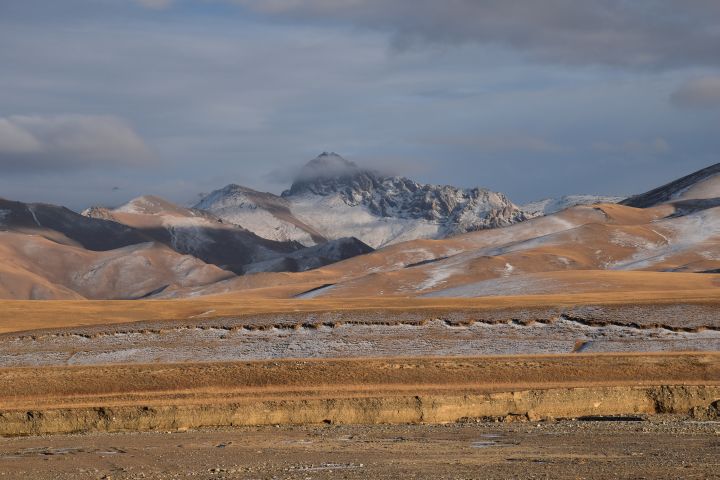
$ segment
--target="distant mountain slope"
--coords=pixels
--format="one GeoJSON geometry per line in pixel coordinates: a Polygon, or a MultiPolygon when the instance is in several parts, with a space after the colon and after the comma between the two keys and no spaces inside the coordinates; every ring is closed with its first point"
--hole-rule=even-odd
{"type": "Polygon", "coordinates": [[[325,152],[306,165],[290,188],[279,197],[264,193],[263,202],[256,201],[257,192],[232,185],[212,193],[195,205],[212,213],[226,221],[236,223],[266,238],[274,238],[278,235],[308,244],[322,238],[331,239],[354,237],[375,248],[403,241],[421,238],[443,238],[454,234],[509,225],[526,219],[526,215],[503,194],[479,188],[467,189],[445,186],[421,184],[403,177],[387,176],[371,170],[363,169],[334,153],[325,152]]]}
{"type": "Polygon", "coordinates": [[[301,272],[317,268],[334,263],[338,261],[369,253],[374,249],[353,237],[328,241],[322,244],[296,251],[287,255],[249,265],[245,269],[245,273],[274,272],[301,272]]]}
{"type": "Polygon", "coordinates": [[[370,247],[355,239],[345,239],[328,242],[312,248],[305,248],[297,242],[279,242],[263,239],[237,226],[225,223],[205,212],[183,208],[157,197],[147,196],[137,198],[116,209],[92,208],[80,215],[65,208],[47,204],[27,204],[0,199],[0,298],[31,299],[131,299],[158,295],[165,290],[194,289],[235,278],[237,274],[268,271],[274,272],[307,270],[371,251],[370,247]]]}
{"type": "Polygon", "coordinates": [[[85,215],[108,219],[133,228],[180,253],[192,255],[204,261],[239,274],[262,271],[301,271],[321,266],[369,251],[369,247],[345,248],[331,248],[336,243],[331,243],[326,250],[309,250],[297,242],[268,240],[234,224],[225,222],[205,211],[184,208],[155,196],[143,196],[132,200],[124,205],[112,210],[97,208],[85,210],[85,215]]]}
{"type": "MultiPolygon", "coordinates": [[[[20,266],[12,264],[6,257],[0,253],[1,262],[0,263],[0,299],[7,299],[53,300],[75,300],[84,299],[85,297],[70,289],[61,285],[55,284],[42,276],[34,273],[20,266]]],[[[2,239],[2,234],[0,234],[0,239],[2,239]]]]}
{"type": "MultiPolygon", "coordinates": [[[[389,296],[478,296],[618,292],[630,295],[647,290],[708,290],[720,292],[720,206],[714,184],[717,175],[695,175],[695,181],[672,182],[673,200],[643,209],[617,204],[578,206],[528,220],[505,228],[481,230],[438,240],[419,239],[396,244],[309,272],[290,274],[269,274],[233,279],[192,290],[193,294],[224,294],[231,298],[273,296],[334,298],[389,296]]],[[[167,295],[182,296],[189,290],[175,289],[167,295]]]]}
{"type": "Polygon", "coordinates": [[[618,203],[626,197],[591,195],[568,195],[557,198],[548,198],[524,204],[519,208],[530,217],[534,217],[544,215],[549,215],[575,206],[584,205],[588,205],[604,203],[618,203]]]}
{"type": "Polygon", "coordinates": [[[243,273],[245,265],[288,254],[304,247],[296,242],[276,242],[261,238],[251,232],[231,224],[225,224],[212,215],[201,211],[184,208],[155,196],[143,196],[135,199],[115,209],[110,210],[94,208],[84,211],[85,215],[111,219],[116,222],[133,228],[181,253],[192,255],[203,260],[239,274],[243,273]]]}
{"type": "MultiPolygon", "coordinates": [[[[612,204],[573,207],[494,230],[483,226],[520,218],[517,208],[500,195],[477,189],[467,190],[421,185],[399,177],[386,177],[369,173],[330,155],[311,165],[282,197],[253,196],[256,208],[279,207],[290,225],[306,225],[323,238],[339,237],[311,247],[265,239],[207,212],[180,207],[157,197],[139,197],[116,209],[92,208],[82,216],[61,207],[0,200],[0,298],[106,298],[121,299],[193,296],[207,294],[286,298],[309,292],[316,297],[428,296],[485,296],[509,294],[660,290],[678,289],[720,289],[720,201],[717,165],[627,200],[647,207],[612,204]],[[339,236],[349,230],[390,245],[376,251],[359,239],[339,236]],[[475,230],[448,238],[400,240],[422,234],[434,238],[458,227],[475,230]],[[217,265],[253,275],[240,276],[217,265]]],[[[252,191],[229,189],[252,197],[252,191]]],[[[219,194],[211,204],[227,197],[219,194]]]]}
{"type": "Polygon", "coordinates": [[[642,194],[633,196],[621,202],[621,204],[633,207],[642,208],[646,208],[658,205],[662,203],[679,200],[685,200],[708,199],[720,197],[720,163],[713,165],[654,189],[642,194]]]}
{"type": "Polygon", "coordinates": [[[48,204],[32,203],[28,204],[0,198],[0,230],[9,230],[39,234],[58,242],[78,245],[93,251],[104,251],[150,241],[150,237],[135,229],[101,218],[88,218],[63,207],[48,204]]]}
{"type": "Polygon", "coordinates": [[[133,299],[155,294],[169,287],[178,288],[195,288],[231,278],[233,274],[203,262],[195,257],[179,254],[167,247],[153,242],[146,242],[106,251],[92,251],[77,245],[55,242],[50,235],[29,234],[4,230],[0,236],[0,298],[27,299],[68,299],[77,298],[100,299],[133,299]]]}

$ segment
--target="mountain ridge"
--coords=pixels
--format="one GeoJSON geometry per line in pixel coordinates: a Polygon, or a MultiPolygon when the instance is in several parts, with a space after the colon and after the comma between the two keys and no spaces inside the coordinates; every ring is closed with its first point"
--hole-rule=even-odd
{"type": "MultiPolygon", "coordinates": [[[[467,190],[453,189],[459,209],[445,209],[433,195],[442,193],[444,188],[431,185],[429,194],[414,183],[395,184],[397,177],[361,173],[370,186],[357,179],[356,166],[340,164],[347,175],[324,180],[325,195],[307,192],[281,197],[233,185],[228,191],[237,193],[250,210],[268,214],[267,204],[307,225],[323,224],[325,241],[308,248],[294,241],[280,242],[262,238],[209,212],[182,207],[152,195],[140,196],[115,209],[92,207],[81,215],[63,207],[38,203],[29,204],[0,199],[0,297],[43,299],[120,299],[188,297],[216,294],[286,297],[309,291],[320,297],[394,295],[408,296],[443,295],[491,296],[511,292],[561,292],[571,288],[580,291],[644,288],[624,272],[645,271],[655,287],[672,288],[667,272],[691,272],[698,277],[687,277],[686,288],[718,288],[720,265],[720,166],[714,165],[629,199],[652,202],[645,208],[612,203],[575,206],[499,228],[473,230],[451,238],[429,239],[442,232],[440,222],[433,222],[396,202],[391,213],[402,212],[407,218],[375,215],[366,203],[379,191],[385,197],[389,188],[412,206],[414,189],[436,211],[460,212],[467,209],[467,190]],[[351,230],[388,243],[377,251],[357,238],[341,234],[351,230]]],[[[565,205],[580,200],[593,201],[598,197],[564,198],[565,205]]],[[[473,222],[479,217],[470,209],[473,222]]]]}

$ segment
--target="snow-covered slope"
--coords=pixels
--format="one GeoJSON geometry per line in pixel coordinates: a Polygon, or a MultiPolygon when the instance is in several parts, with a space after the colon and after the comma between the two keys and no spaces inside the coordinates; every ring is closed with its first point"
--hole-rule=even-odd
{"type": "MultiPolygon", "coordinates": [[[[208,212],[197,209],[188,209],[154,196],[142,196],[112,210],[95,207],[84,211],[85,215],[113,221],[133,228],[180,253],[192,255],[204,261],[239,274],[266,271],[305,271],[373,250],[353,238],[352,240],[363,246],[355,248],[333,248],[329,243],[325,249],[307,248],[295,241],[277,241],[263,238],[233,223],[224,221],[208,212]]],[[[240,191],[230,187],[231,197],[223,197],[228,201],[239,198],[231,195],[240,191]]],[[[268,207],[273,199],[265,199],[263,204],[268,207]]]]}
{"type": "Polygon", "coordinates": [[[290,210],[290,203],[285,199],[270,193],[260,192],[234,184],[215,191],[202,199],[194,208],[210,212],[227,222],[239,225],[264,238],[281,242],[296,241],[306,246],[324,242],[326,239],[311,227],[296,219],[290,210]]]}
{"type": "Polygon", "coordinates": [[[720,197],[720,162],[674,181],[649,191],[645,193],[633,196],[621,202],[624,205],[640,208],[646,208],[668,202],[704,199],[706,200],[720,197]]]}
{"type": "Polygon", "coordinates": [[[231,224],[226,224],[207,212],[184,208],[155,196],[141,196],[113,210],[94,208],[86,210],[84,215],[107,219],[131,227],[182,254],[190,254],[207,262],[239,274],[244,272],[244,265],[266,260],[291,253],[304,247],[296,242],[276,242],[259,237],[251,232],[231,224]]]}
{"type": "Polygon", "coordinates": [[[549,215],[575,206],[584,205],[590,205],[602,203],[618,203],[626,197],[591,195],[569,195],[556,198],[548,198],[528,203],[519,207],[530,218],[545,215],[549,215]]]}
{"type": "Polygon", "coordinates": [[[198,203],[195,208],[206,210],[228,222],[236,223],[266,238],[280,238],[307,243],[353,236],[375,248],[407,240],[422,238],[443,238],[454,234],[509,225],[526,219],[526,215],[503,194],[479,188],[464,189],[448,186],[421,184],[403,177],[387,176],[371,170],[363,169],[334,153],[325,152],[306,165],[290,188],[279,197],[264,193],[258,202],[258,192],[234,185],[213,192],[198,203]]]}

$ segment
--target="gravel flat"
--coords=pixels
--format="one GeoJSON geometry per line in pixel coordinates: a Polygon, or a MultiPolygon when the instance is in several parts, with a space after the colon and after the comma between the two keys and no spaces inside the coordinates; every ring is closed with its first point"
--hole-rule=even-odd
{"type": "Polygon", "coordinates": [[[299,479],[436,478],[441,479],[504,478],[720,478],[720,422],[699,422],[659,416],[648,420],[628,417],[612,421],[579,421],[413,425],[268,427],[208,430],[168,433],[95,434],[0,438],[0,478],[67,479],[133,479],[218,478],[299,479]]]}

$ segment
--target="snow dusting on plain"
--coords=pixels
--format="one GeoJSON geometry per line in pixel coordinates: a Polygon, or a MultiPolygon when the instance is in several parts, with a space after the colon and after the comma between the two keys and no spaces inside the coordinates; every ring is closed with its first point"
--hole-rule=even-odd
{"type": "Polygon", "coordinates": [[[509,323],[491,325],[480,323],[460,327],[448,326],[438,319],[422,326],[396,325],[343,324],[335,328],[272,329],[251,331],[185,327],[169,328],[160,333],[148,332],[119,333],[88,339],[77,335],[12,338],[0,339],[0,367],[51,365],[79,365],[125,363],[269,360],[279,358],[332,358],[343,357],[432,356],[569,353],[575,349],[577,342],[588,342],[587,351],[599,352],[630,351],[717,350],[720,346],[720,332],[709,330],[694,333],[674,332],[660,328],[638,329],[627,326],[588,326],[564,319],[549,324],[535,323],[527,326],[509,323]]]}

